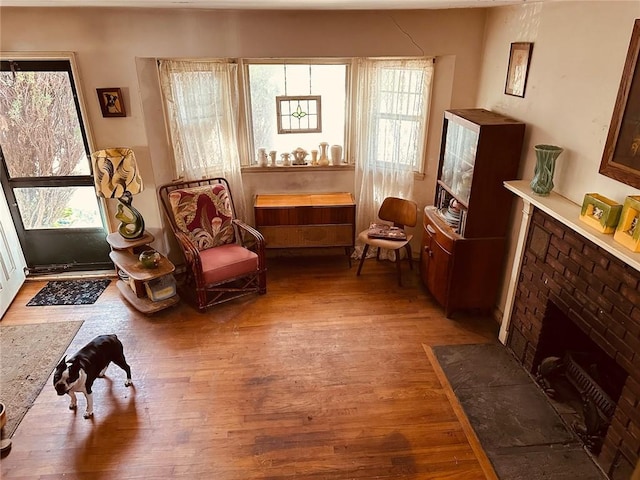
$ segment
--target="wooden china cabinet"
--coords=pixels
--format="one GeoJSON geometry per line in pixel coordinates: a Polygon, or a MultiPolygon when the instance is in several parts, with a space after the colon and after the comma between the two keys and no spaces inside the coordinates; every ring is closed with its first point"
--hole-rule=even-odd
{"type": "Polygon", "coordinates": [[[457,310],[472,309],[490,310],[495,304],[503,265],[509,216],[513,197],[503,186],[504,181],[516,178],[521,155],[525,127],[524,123],[484,109],[445,110],[434,206],[425,207],[423,217],[423,235],[420,256],[420,272],[422,281],[436,300],[443,306],[447,317],[457,310]]]}

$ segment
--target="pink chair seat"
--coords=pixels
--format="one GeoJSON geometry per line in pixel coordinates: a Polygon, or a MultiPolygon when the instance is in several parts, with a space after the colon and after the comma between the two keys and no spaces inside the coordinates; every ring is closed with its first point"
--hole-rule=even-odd
{"type": "Polygon", "coordinates": [[[204,281],[207,284],[212,284],[220,282],[227,281],[231,278],[240,277],[258,271],[259,267],[259,260],[257,254],[237,244],[228,244],[200,251],[204,281]]]}

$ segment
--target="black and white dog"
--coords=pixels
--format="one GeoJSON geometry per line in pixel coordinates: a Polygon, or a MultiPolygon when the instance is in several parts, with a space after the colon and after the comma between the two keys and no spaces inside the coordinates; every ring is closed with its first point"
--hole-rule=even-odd
{"type": "Polygon", "coordinates": [[[125,386],[132,385],[130,366],[126,362],[122,344],[115,334],[98,336],[77,352],[74,356],[67,360],[65,355],[55,369],[53,380],[54,387],[59,397],[67,393],[71,398],[70,409],[75,410],[77,406],[77,400],[75,392],[83,392],[87,401],[86,410],[83,416],[86,420],[93,415],[93,408],[92,387],[94,380],[98,377],[103,377],[106,370],[110,363],[113,362],[125,371],[127,375],[125,386]]]}

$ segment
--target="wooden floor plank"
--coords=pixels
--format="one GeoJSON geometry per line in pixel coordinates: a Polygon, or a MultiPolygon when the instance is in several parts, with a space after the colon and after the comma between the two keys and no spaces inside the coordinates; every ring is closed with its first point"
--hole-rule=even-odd
{"type": "Polygon", "coordinates": [[[425,351],[432,345],[494,342],[498,327],[491,318],[469,315],[447,320],[420,283],[416,271],[403,270],[403,286],[399,288],[394,264],[370,260],[360,277],[347,267],[343,255],[316,257],[269,258],[267,295],[247,297],[212,308],[203,314],[185,303],[147,317],[128,306],[112,283],[94,305],[45,307],[24,306],[46,282],[27,282],[1,321],[3,325],[79,320],[85,321],[68,351],[75,351],[97,334],[116,333],[123,342],[135,385],[124,387],[124,373],[114,365],[94,385],[94,419],[83,420],[84,397],[79,398],[79,413],[67,410],[68,397],[58,397],[49,382],[14,433],[12,451],[1,460],[2,479],[107,478],[294,479],[398,478],[421,479],[496,479],[439,370],[425,351]]]}

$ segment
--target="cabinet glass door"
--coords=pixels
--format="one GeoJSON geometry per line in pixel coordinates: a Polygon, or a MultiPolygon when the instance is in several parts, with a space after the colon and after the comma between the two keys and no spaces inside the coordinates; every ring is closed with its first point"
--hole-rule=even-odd
{"type": "Polygon", "coordinates": [[[473,174],[478,138],[478,133],[452,121],[447,121],[447,128],[442,170],[441,179],[450,189],[460,202],[466,205],[468,204],[473,174]]]}

